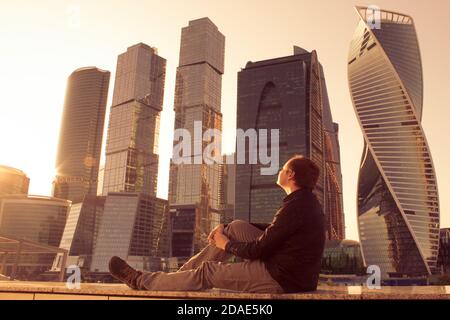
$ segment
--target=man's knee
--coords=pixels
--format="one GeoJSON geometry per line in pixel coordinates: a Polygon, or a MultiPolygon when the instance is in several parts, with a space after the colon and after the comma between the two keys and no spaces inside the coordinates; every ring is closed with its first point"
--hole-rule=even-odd
{"type": "Polygon", "coordinates": [[[230,236],[241,230],[249,225],[249,223],[243,220],[233,220],[232,222],[228,224],[224,231],[225,233],[225,235],[230,236]]]}

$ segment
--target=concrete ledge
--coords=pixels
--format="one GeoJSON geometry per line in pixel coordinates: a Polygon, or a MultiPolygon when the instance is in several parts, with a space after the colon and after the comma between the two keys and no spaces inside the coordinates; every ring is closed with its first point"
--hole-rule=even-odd
{"type": "Polygon", "coordinates": [[[68,289],[64,283],[54,282],[32,282],[10,281],[0,281],[0,300],[17,300],[21,299],[32,300],[115,300],[142,299],[220,299],[231,300],[248,299],[271,300],[372,300],[385,299],[402,300],[443,299],[450,300],[450,286],[424,286],[402,287],[384,287],[378,290],[359,286],[351,287],[340,286],[336,287],[324,285],[319,287],[317,291],[310,293],[282,294],[263,294],[243,293],[216,289],[205,291],[190,292],[174,291],[135,291],[122,284],[108,284],[82,283],[80,289],[68,289]]]}

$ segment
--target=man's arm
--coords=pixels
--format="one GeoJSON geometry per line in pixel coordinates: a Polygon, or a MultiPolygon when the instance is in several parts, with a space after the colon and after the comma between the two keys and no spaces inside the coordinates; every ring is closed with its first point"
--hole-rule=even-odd
{"type": "Polygon", "coordinates": [[[270,224],[264,223],[250,223],[250,224],[263,231],[267,229],[270,224]]]}
{"type": "MultiPolygon", "coordinates": [[[[259,229],[263,231],[269,226],[271,225],[267,223],[249,223],[249,224],[254,226],[259,229]]],[[[224,224],[224,228],[226,228],[228,225],[229,224],[224,224]]]]}
{"type": "Polygon", "coordinates": [[[245,259],[255,260],[269,255],[296,231],[301,223],[300,216],[302,215],[296,213],[293,208],[288,206],[277,212],[272,223],[268,226],[263,234],[257,240],[250,242],[238,242],[231,239],[228,242],[225,247],[225,251],[245,259]]]}

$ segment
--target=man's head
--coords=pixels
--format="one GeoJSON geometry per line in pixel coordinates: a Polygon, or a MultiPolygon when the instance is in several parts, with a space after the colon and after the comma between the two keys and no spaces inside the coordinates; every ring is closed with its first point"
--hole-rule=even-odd
{"type": "Polygon", "coordinates": [[[320,174],[320,170],[316,164],[309,159],[304,157],[305,156],[297,155],[289,159],[284,165],[279,172],[278,177],[277,184],[285,190],[288,194],[293,191],[300,188],[305,188],[314,189],[317,182],[320,174]]]}

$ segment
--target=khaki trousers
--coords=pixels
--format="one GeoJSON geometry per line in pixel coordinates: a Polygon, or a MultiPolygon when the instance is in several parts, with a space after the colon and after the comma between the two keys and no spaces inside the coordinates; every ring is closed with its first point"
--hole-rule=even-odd
{"type": "MultiPolygon", "coordinates": [[[[237,291],[241,291],[259,293],[283,293],[283,289],[280,286],[271,276],[267,270],[264,263],[259,260],[246,261],[238,263],[225,263],[232,255],[210,244],[187,262],[176,272],[169,273],[161,272],[144,272],[137,280],[138,288],[142,290],[161,291],[195,291],[214,288],[219,288],[237,291]]],[[[224,233],[229,238],[241,242],[250,242],[258,238],[264,232],[244,221],[236,220],[226,226],[224,233]]]]}

